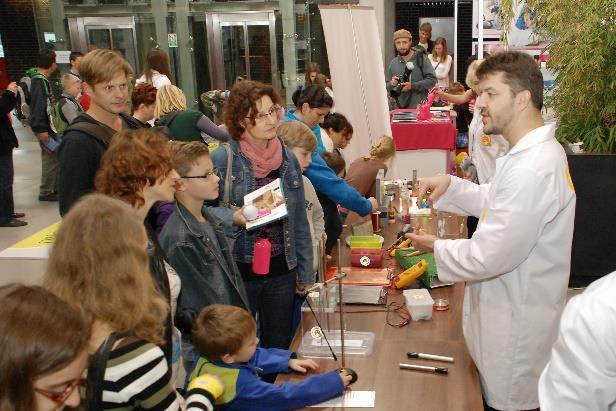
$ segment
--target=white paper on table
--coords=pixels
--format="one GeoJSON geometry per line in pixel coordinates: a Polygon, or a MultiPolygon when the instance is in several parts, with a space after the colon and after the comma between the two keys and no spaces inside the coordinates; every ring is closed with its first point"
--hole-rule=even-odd
{"type": "Polygon", "coordinates": [[[360,408],[374,408],[375,400],[375,391],[346,391],[343,395],[323,402],[318,404],[312,405],[309,407],[337,407],[360,408]]]}

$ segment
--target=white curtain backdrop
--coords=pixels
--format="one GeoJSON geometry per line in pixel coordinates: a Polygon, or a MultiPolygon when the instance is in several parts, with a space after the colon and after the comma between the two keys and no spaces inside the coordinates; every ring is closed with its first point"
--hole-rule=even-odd
{"type": "Polygon", "coordinates": [[[347,165],[360,156],[367,155],[371,143],[383,135],[391,136],[391,130],[385,85],[385,77],[376,16],[373,7],[364,6],[331,5],[319,5],[320,10],[332,80],[336,111],[345,115],[353,125],[354,131],[353,138],[349,146],[343,150],[347,165]]]}

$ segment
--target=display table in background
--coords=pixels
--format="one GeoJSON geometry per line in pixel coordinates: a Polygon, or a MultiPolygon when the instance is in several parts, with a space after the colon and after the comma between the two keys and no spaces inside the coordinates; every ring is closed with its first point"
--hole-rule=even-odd
{"type": "MultiPolygon", "coordinates": [[[[347,331],[369,331],[375,334],[374,352],[368,357],[346,357],[346,365],[358,373],[359,379],[351,388],[358,391],[376,391],[375,408],[352,408],[352,410],[376,410],[381,411],[415,409],[444,411],[483,410],[481,393],[478,375],[463,338],[461,321],[464,284],[460,283],[456,285],[429,290],[432,298],[447,298],[451,306],[448,311],[434,312],[431,321],[413,321],[405,327],[397,328],[386,324],[386,314],[383,306],[345,305],[345,322],[347,331]],[[398,363],[444,366],[449,367],[449,375],[400,370],[398,363]],[[406,359],[406,352],[414,351],[455,357],[455,363],[451,364],[431,361],[406,359]]],[[[301,342],[302,331],[315,325],[312,315],[304,312],[302,324],[290,348],[295,351],[301,342]]],[[[391,244],[402,224],[398,222],[384,227],[381,234],[385,237],[385,245],[391,244]]],[[[318,358],[319,373],[330,371],[338,366],[331,358],[318,358]]],[[[279,374],[277,383],[288,381],[299,382],[305,377],[300,374],[279,374]]],[[[343,246],[341,252],[343,266],[349,266],[349,247],[343,246]]],[[[384,266],[396,267],[395,272],[401,271],[393,259],[387,258],[384,262],[384,266]]],[[[332,328],[338,328],[337,312],[331,324],[332,328]]],[[[419,281],[412,282],[413,289],[419,287],[419,281]]],[[[342,410],[346,408],[319,408],[331,410],[342,410]]],[[[341,238],[345,238],[349,233],[347,228],[341,238]]]]}
{"type": "MultiPolygon", "coordinates": [[[[387,178],[394,179],[412,178],[412,170],[416,168],[419,177],[427,177],[438,174],[449,173],[451,166],[451,151],[455,150],[456,129],[448,111],[439,111],[441,118],[434,117],[430,120],[410,122],[403,122],[391,121],[392,136],[396,146],[396,155],[387,174],[387,178]]],[[[397,109],[390,113],[392,119],[395,112],[418,112],[413,109],[397,109]]]]}

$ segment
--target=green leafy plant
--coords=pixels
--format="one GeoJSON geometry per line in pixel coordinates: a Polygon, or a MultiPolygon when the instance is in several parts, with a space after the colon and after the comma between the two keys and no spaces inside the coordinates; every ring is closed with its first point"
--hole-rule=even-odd
{"type": "MultiPolygon", "coordinates": [[[[561,140],[572,142],[582,141],[586,152],[616,153],[616,8],[614,0],[527,0],[527,5],[536,11],[536,33],[547,42],[550,56],[548,67],[555,72],[557,86],[553,94],[545,103],[554,110],[558,120],[557,137],[561,140]]],[[[504,0],[501,4],[503,16],[503,27],[507,28],[514,17],[516,0],[504,0]]]]}

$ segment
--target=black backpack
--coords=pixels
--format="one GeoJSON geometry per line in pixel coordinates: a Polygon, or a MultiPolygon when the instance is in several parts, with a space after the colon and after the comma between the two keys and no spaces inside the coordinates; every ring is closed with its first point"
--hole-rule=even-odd
{"type": "Polygon", "coordinates": [[[18,90],[16,105],[15,106],[16,116],[25,127],[30,125],[31,108],[30,110],[32,80],[36,78],[43,80],[43,84],[45,89],[46,95],[50,96],[50,89],[48,81],[43,75],[39,73],[37,68],[31,68],[26,70],[23,77],[17,82],[18,90]]]}

